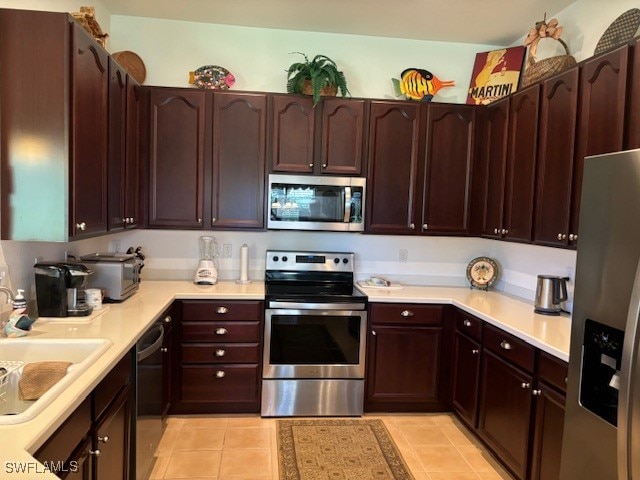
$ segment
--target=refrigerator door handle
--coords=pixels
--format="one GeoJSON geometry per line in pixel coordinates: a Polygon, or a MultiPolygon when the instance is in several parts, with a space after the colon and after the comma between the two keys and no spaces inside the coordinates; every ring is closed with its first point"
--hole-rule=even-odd
{"type": "Polygon", "coordinates": [[[620,375],[620,384],[618,408],[617,436],[618,446],[618,480],[629,480],[640,478],[640,380],[640,310],[640,261],[637,268],[627,317],[620,375]]]}

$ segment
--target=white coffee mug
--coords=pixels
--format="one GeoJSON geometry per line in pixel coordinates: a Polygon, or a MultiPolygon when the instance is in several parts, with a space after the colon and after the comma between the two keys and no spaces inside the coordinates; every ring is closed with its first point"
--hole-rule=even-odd
{"type": "Polygon", "coordinates": [[[93,288],[85,290],[85,301],[87,305],[92,307],[94,311],[102,308],[102,293],[101,289],[93,288]]]}

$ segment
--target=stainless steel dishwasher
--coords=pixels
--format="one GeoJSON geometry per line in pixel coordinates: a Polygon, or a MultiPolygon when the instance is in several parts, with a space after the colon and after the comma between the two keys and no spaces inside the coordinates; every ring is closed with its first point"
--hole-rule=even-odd
{"type": "Polygon", "coordinates": [[[136,396],[134,443],[136,451],[135,458],[135,480],[149,479],[154,464],[155,453],[165,428],[165,412],[162,389],[163,383],[163,347],[165,332],[164,324],[166,317],[162,316],[144,333],[137,343],[136,396]]]}

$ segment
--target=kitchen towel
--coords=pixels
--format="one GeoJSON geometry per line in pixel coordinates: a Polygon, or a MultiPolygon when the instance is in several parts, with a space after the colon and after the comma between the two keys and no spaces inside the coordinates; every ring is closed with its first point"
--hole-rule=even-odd
{"type": "Polygon", "coordinates": [[[21,378],[18,385],[20,398],[22,400],[37,400],[54,385],[66,375],[68,367],[72,364],[70,362],[54,361],[33,362],[24,365],[21,378]]]}
{"type": "Polygon", "coordinates": [[[243,244],[240,249],[240,276],[239,283],[248,283],[248,244],[243,244]]]}

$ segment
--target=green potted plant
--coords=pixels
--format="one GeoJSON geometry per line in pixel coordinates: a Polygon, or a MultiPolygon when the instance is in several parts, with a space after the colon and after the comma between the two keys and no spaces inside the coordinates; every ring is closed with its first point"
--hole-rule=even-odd
{"type": "Polygon", "coordinates": [[[296,93],[308,95],[312,95],[314,106],[318,103],[321,95],[335,96],[339,89],[342,97],[349,93],[347,86],[345,77],[343,72],[338,70],[336,63],[328,57],[324,55],[316,55],[311,61],[306,54],[298,52],[292,52],[303,56],[305,61],[293,63],[288,69],[287,86],[287,93],[296,93]]]}

